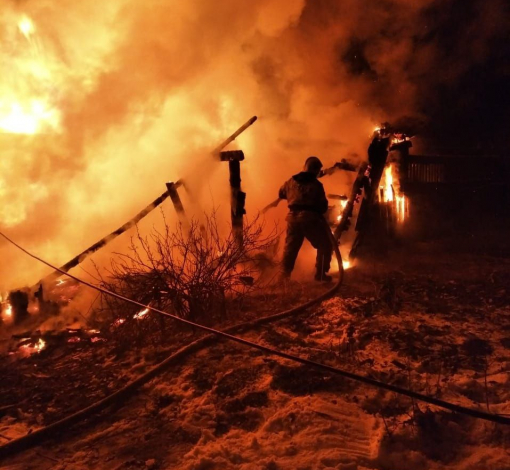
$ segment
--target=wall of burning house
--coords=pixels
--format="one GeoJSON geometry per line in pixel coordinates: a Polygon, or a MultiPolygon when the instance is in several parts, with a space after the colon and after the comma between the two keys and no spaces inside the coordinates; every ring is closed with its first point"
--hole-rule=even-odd
{"type": "MultiPolygon", "coordinates": [[[[239,138],[237,145],[248,155],[243,167],[243,186],[248,193],[248,212],[252,214],[270,200],[283,179],[298,169],[308,154],[319,154],[327,165],[347,156],[356,162],[365,158],[369,135],[376,123],[404,116],[423,119],[422,102],[433,97],[436,84],[450,82],[483,59],[491,40],[505,29],[505,18],[478,2],[465,28],[477,28],[476,39],[463,34],[462,50],[472,51],[452,64],[443,54],[438,39],[429,31],[449,22],[447,9],[434,0],[375,2],[348,2],[295,0],[250,2],[240,6],[235,2],[124,0],[101,5],[91,0],[70,1],[5,1],[0,14],[0,62],[3,78],[0,87],[0,227],[48,259],[60,264],[122,223],[164,190],[165,181],[183,177],[192,182],[203,205],[228,206],[227,169],[210,161],[209,151],[254,113],[261,117],[256,126],[239,138]],[[423,29],[410,26],[423,23],[423,29]]],[[[47,271],[1,243],[0,291],[34,282],[47,271]]],[[[118,240],[111,250],[122,250],[126,241],[118,240]]],[[[149,227],[156,221],[155,216],[142,223],[149,227]]]]}

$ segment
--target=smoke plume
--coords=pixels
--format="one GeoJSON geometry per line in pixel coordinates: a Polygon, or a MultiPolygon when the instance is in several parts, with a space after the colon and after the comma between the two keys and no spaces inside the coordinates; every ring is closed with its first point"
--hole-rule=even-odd
{"type": "MultiPolygon", "coordinates": [[[[0,85],[0,229],[42,256],[59,265],[126,221],[165,189],[164,183],[185,176],[199,191],[202,204],[228,208],[227,168],[209,158],[210,151],[254,114],[260,120],[235,142],[246,153],[242,183],[248,195],[248,212],[252,214],[276,197],[278,186],[299,169],[307,155],[318,155],[327,166],[342,158],[363,159],[372,129],[382,121],[402,119],[423,124],[440,105],[438,89],[451,86],[490,56],[493,45],[509,30],[505,1],[413,0],[358,1],[294,0],[245,2],[193,0],[162,0],[99,2],[92,0],[5,0],[0,15],[0,61],[3,79],[0,85]],[[462,27],[450,24],[463,6],[462,27]]],[[[0,240],[0,291],[36,281],[49,271],[0,240]]],[[[328,188],[336,193],[348,190],[346,186],[328,188]]],[[[163,207],[171,215],[170,205],[163,207]]]]}

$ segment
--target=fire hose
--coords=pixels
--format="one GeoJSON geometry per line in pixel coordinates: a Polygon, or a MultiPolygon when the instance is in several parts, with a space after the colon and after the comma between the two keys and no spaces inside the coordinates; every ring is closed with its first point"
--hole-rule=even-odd
{"type": "Polygon", "coordinates": [[[1,232],[0,236],[32,258],[84,285],[104,294],[148,310],[209,333],[208,335],[182,348],[160,363],[148,372],[119,390],[99,401],[59,421],[0,446],[0,456],[4,456],[20,451],[37,444],[76,423],[87,418],[113,404],[125,399],[141,386],[155,377],[174,361],[207,345],[214,337],[220,337],[256,349],[265,353],[286,359],[352,380],[402,395],[445,409],[480,419],[500,424],[510,425],[510,418],[465,407],[373,379],[369,377],[353,373],[304,358],[290,354],[242,338],[234,334],[265,323],[277,320],[301,312],[335,293],[340,286],[343,278],[342,259],[335,239],[329,230],[333,248],[339,264],[340,272],[339,279],[333,287],[320,296],[292,309],[229,328],[223,331],[208,327],[141,303],[90,283],[60,269],[28,251],[1,232]]]}
{"type": "Polygon", "coordinates": [[[226,338],[262,350],[272,351],[271,349],[232,335],[257,326],[303,312],[308,308],[326,299],[335,293],[342,283],[344,271],[338,246],[331,234],[331,239],[337,260],[339,264],[339,277],[335,285],[319,296],[295,307],[278,313],[233,326],[223,331],[216,330],[176,316],[120,295],[95,285],[77,277],[53,265],[29,252],[0,231],[1,236],[24,253],[60,273],[103,294],[108,295],[167,317],[209,333],[208,335],[192,342],[172,354],[149,371],[115,392],[91,405],[76,412],[60,420],[0,446],[0,457],[4,457],[24,450],[56,435],[70,426],[84,420],[114,404],[118,405],[120,401],[125,400],[138,389],[164,371],[174,362],[206,346],[216,337],[226,338]]]}

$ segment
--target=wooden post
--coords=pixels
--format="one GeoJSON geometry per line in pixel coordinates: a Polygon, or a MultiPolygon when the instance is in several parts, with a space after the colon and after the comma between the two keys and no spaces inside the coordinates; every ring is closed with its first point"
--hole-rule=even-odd
{"type": "MultiPolygon", "coordinates": [[[[79,264],[89,256],[132,227],[143,218],[163,202],[169,195],[167,190],[144,209],[122,226],[100,240],[60,267],[60,270],[66,272],[79,264]]],[[[253,116],[235,132],[217,147],[213,150],[212,154],[216,157],[220,153],[222,149],[234,140],[257,120],[257,116],[253,116]]],[[[55,271],[37,283],[48,282],[61,275],[61,271],[55,271]]],[[[180,186],[183,182],[177,181],[176,186],[180,186]]]]}
{"type": "Polygon", "coordinates": [[[241,189],[241,181],[240,162],[244,160],[244,152],[237,150],[235,151],[224,151],[220,152],[220,161],[228,161],[229,165],[229,179],[231,191],[231,211],[232,229],[235,237],[240,246],[243,244],[243,217],[245,213],[245,203],[246,195],[241,189]]]}
{"type": "Polygon", "coordinates": [[[231,160],[229,163],[230,180],[231,194],[231,212],[232,228],[236,239],[240,246],[243,242],[243,217],[245,213],[245,209],[244,208],[246,195],[241,190],[240,160],[231,160]]]}

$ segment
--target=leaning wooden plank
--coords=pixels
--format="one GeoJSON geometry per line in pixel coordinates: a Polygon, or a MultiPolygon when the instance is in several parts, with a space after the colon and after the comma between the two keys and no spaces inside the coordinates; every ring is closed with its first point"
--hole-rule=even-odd
{"type": "MultiPolygon", "coordinates": [[[[127,222],[111,233],[92,245],[69,261],[60,267],[61,270],[66,272],[81,263],[84,259],[98,250],[133,226],[157,207],[170,195],[166,191],[157,198],[127,222]]],[[[40,281],[41,284],[61,275],[60,271],[55,271],[40,281]]]]}

